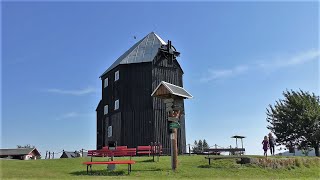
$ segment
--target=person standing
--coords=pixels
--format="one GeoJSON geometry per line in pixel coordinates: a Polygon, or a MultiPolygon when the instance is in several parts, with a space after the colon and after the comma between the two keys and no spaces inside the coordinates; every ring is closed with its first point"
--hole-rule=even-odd
{"type": "Polygon", "coordinates": [[[274,155],[275,151],[275,140],[273,136],[272,137],[272,133],[267,134],[269,135],[269,146],[271,155],[274,155]]]}
{"type": "Polygon", "coordinates": [[[264,136],[264,140],[262,141],[264,153],[264,156],[267,157],[267,153],[269,142],[268,141],[268,137],[266,136],[264,136]]]}

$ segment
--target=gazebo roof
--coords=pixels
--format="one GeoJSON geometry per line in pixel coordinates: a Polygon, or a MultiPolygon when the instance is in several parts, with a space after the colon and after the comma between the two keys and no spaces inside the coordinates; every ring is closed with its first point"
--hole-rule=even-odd
{"type": "Polygon", "coordinates": [[[247,138],[244,136],[235,135],[230,138],[238,138],[242,139],[243,138],[247,138]]]}

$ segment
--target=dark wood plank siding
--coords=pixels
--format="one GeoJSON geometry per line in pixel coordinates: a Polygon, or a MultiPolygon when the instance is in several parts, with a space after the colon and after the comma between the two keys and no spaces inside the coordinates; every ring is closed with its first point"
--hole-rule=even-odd
{"type": "MultiPolygon", "coordinates": [[[[135,147],[141,145],[150,145],[151,142],[159,142],[163,145],[164,153],[170,154],[170,139],[168,129],[167,115],[165,111],[165,106],[161,99],[151,97],[152,92],[161,81],[165,81],[179,86],[183,86],[182,81],[183,72],[179,65],[175,60],[173,64],[169,64],[163,56],[159,55],[154,60],[159,60],[157,65],[151,62],[132,64],[120,65],[101,77],[102,83],[102,98],[99,108],[97,110],[97,149],[108,144],[108,141],[117,141],[118,145],[124,145],[130,147],[135,147]],[[107,130],[110,125],[112,126],[112,137],[107,138],[107,130]],[[116,99],[119,99],[120,109],[114,110],[116,99]],[[108,87],[104,88],[104,79],[108,77],[109,82],[108,87]],[[108,115],[103,114],[105,105],[109,106],[108,115]],[[114,81],[116,71],[119,71],[119,81],[114,81]]],[[[178,130],[178,143],[179,153],[184,153],[186,148],[185,131],[185,123],[184,116],[181,120],[181,129],[178,130]]]]}
{"type": "MultiPolygon", "coordinates": [[[[164,81],[183,87],[182,78],[183,72],[179,65],[177,61],[172,61],[174,62],[169,64],[167,59],[159,53],[155,58],[153,62],[152,77],[152,89],[154,90],[158,85],[162,81],[164,81]]],[[[154,134],[156,141],[162,143],[164,149],[164,153],[170,153],[170,141],[168,125],[167,118],[167,114],[165,111],[165,105],[161,99],[157,98],[153,98],[153,104],[155,124],[155,129],[154,134]]],[[[178,145],[179,153],[185,153],[186,149],[185,123],[184,116],[181,120],[181,127],[178,131],[178,145]]]]}
{"type": "MultiPolygon", "coordinates": [[[[120,103],[120,107],[121,106],[121,102],[120,98],[121,90],[120,86],[121,82],[120,81],[122,76],[119,67],[117,67],[112,70],[103,76],[101,77],[102,85],[102,93],[101,108],[100,110],[103,117],[103,121],[97,125],[102,132],[102,133],[97,134],[97,139],[101,139],[103,143],[102,142],[102,146],[104,146],[108,145],[108,141],[116,141],[121,144],[121,133],[120,135],[121,129],[121,113],[120,108],[117,110],[115,110],[115,101],[119,99],[120,103]],[[112,126],[112,137],[108,138],[107,133],[107,128],[108,126],[112,126]],[[104,106],[108,104],[108,114],[104,115],[104,106]],[[118,71],[119,69],[119,80],[115,81],[115,72],[118,71]],[[104,81],[107,77],[108,79],[108,86],[104,88],[104,81]]],[[[98,144],[97,147],[98,149],[98,144]]]]}
{"type": "Polygon", "coordinates": [[[96,123],[97,133],[96,131],[97,139],[96,137],[97,147],[95,148],[100,149],[103,147],[103,133],[104,135],[102,124],[103,126],[103,109],[101,101],[100,101],[96,110],[96,116],[97,120],[96,123]]]}
{"type": "Polygon", "coordinates": [[[122,129],[125,129],[122,132],[122,145],[126,145],[129,147],[135,147],[139,145],[149,145],[153,140],[153,122],[152,99],[151,95],[152,91],[151,84],[152,78],[151,73],[152,63],[136,63],[138,64],[121,65],[121,71],[122,75],[121,84],[121,98],[122,124],[122,129]]]}

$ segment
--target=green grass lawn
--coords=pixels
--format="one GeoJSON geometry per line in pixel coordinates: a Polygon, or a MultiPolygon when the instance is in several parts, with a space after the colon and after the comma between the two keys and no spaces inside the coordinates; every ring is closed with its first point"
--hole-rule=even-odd
{"type": "MultiPolygon", "coordinates": [[[[178,169],[174,172],[171,170],[170,157],[166,156],[160,157],[160,162],[152,162],[152,157],[133,157],[137,164],[132,165],[132,171],[130,175],[127,174],[127,165],[117,165],[116,170],[111,172],[106,171],[106,165],[93,165],[93,175],[86,175],[86,166],[81,164],[82,162],[91,160],[88,158],[61,159],[41,160],[31,160],[27,161],[15,160],[0,160],[1,166],[1,179],[86,179],[105,179],[109,178],[132,179],[203,179],[320,179],[320,158],[312,158],[313,163],[309,165],[300,164],[297,166],[285,167],[277,169],[266,168],[255,165],[238,165],[234,159],[215,160],[209,166],[205,156],[197,155],[191,156],[179,156],[178,169]]],[[[104,158],[94,158],[94,161],[106,160],[104,158]]],[[[128,158],[114,158],[117,159],[130,159],[128,158]]]]}

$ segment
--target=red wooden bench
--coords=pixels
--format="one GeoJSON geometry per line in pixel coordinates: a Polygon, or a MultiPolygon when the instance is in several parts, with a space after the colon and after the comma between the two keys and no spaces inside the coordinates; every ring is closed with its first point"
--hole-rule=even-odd
{"type": "Polygon", "coordinates": [[[107,149],[95,150],[89,150],[87,156],[91,156],[91,160],[92,162],[92,157],[115,157],[130,156],[130,161],[132,157],[132,156],[136,156],[136,148],[131,148],[121,149],[121,148],[119,149],[111,150],[107,149]]]}
{"type": "Polygon", "coordinates": [[[150,157],[151,151],[151,146],[137,146],[137,154],[141,155],[142,154],[143,155],[148,154],[150,157]]]}
{"type": "Polygon", "coordinates": [[[162,153],[162,145],[158,145],[160,146],[152,146],[152,153],[155,154],[161,155],[162,153]]]}
{"type": "Polygon", "coordinates": [[[87,175],[88,173],[88,169],[90,165],[90,171],[92,175],[92,165],[104,165],[108,164],[106,165],[113,164],[128,164],[128,174],[130,174],[131,170],[131,165],[136,163],[134,162],[136,161],[130,160],[119,160],[115,161],[101,161],[91,162],[93,161],[87,162],[83,162],[83,164],[87,165],[87,175]]]}
{"type": "Polygon", "coordinates": [[[118,146],[115,148],[120,150],[121,149],[128,149],[127,146],[118,146]]]}

